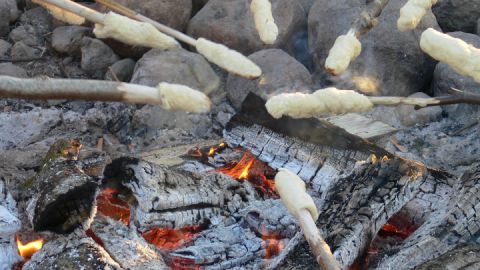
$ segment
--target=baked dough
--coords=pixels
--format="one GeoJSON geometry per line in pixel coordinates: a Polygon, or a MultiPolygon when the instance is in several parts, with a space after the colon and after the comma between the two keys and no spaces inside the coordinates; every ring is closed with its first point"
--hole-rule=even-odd
{"type": "Polygon", "coordinates": [[[237,75],[248,78],[253,79],[258,78],[262,73],[261,69],[253,62],[249,59],[240,53],[236,51],[232,50],[225,46],[221,44],[216,43],[203,38],[199,38],[196,43],[196,50],[210,61],[230,72],[237,75]]]}
{"type": "Polygon", "coordinates": [[[400,10],[400,16],[397,22],[397,28],[401,31],[407,31],[416,28],[418,24],[426,13],[427,11],[431,9],[432,5],[436,4],[437,0],[409,0],[400,10]]]}
{"type": "Polygon", "coordinates": [[[250,7],[251,11],[253,15],[256,28],[261,40],[266,44],[274,44],[277,38],[279,30],[274,20],[272,12],[272,8],[271,4],[269,0],[252,0],[250,7]]]}
{"type": "Polygon", "coordinates": [[[356,59],[361,52],[361,44],[360,42],[353,33],[347,33],[349,34],[339,36],[336,40],[333,46],[330,50],[327,58],[325,63],[325,67],[329,73],[334,75],[338,75],[344,72],[348,67],[351,62],[356,59]]]}
{"type": "Polygon", "coordinates": [[[312,198],[306,192],[305,182],[300,179],[297,175],[288,170],[284,168],[280,168],[277,173],[275,177],[275,187],[280,196],[282,201],[290,213],[295,217],[300,210],[304,209],[308,210],[315,222],[319,216],[318,211],[314,202],[312,198]]]}
{"type": "Polygon", "coordinates": [[[437,31],[431,28],[429,28],[422,33],[420,41],[420,46],[422,50],[433,58],[448,65],[462,75],[472,77],[476,82],[480,83],[480,49],[476,48],[460,39],[452,37],[446,34],[437,31]]]}
{"type": "Polygon", "coordinates": [[[93,33],[99,38],[113,38],[124,43],[135,46],[143,46],[153,48],[168,49],[180,46],[175,39],[160,32],[153,26],[151,24],[137,21],[113,12],[110,12],[105,15],[103,24],[96,24],[93,33]]]}
{"type": "Polygon", "coordinates": [[[365,96],[352,90],[340,90],[332,87],[324,89],[321,89],[311,94],[297,93],[284,93],[271,97],[266,103],[267,111],[275,118],[279,118],[285,115],[294,118],[305,118],[314,117],[324,113],[335,113],[337,114],[349,112],[362,112],[370,110],[373,106],[373,103],[365,96]]]}
{"type": "Polygon", "coordinates": [[[54,5],[44,2],[40,0],[32,0],[32,2],[37,4],[43,7],[56,19],[69,24],[78,25],[85,23],[85,18],[82,17],[71,12],[65,10],[54,5]]]}

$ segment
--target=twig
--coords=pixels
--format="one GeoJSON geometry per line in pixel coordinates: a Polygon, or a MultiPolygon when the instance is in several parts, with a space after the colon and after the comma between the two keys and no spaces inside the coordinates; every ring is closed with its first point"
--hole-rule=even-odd
{"type": "Polygon", "coordinates": [[[70,99],[94,101],[113,101],[146,104],[152,104],[159,105],[163,108],[169,110],[182,110],[197,113],[209,112],[211,106],[211,102],[206,95],[198,91],[182,85],[164,83],[160,83],[157,88],[134,84],[94,80],[83,80],[79,79],[75,80],[59,79],[23,79],[6,76],[0,76],[0,98],[38,99],[42,100],[51,99],[70,99]]]}
{"type": "Polygon", "coordinates": [[[389,0],[372,0],[368,2],[365,8],[361,13],[359,18],[355,20],[351,28],[354,32],[357,37],[359,37],[369,31],[379,23],[377,18],[380,16],[385,6],[388,4],[389,0]]]}

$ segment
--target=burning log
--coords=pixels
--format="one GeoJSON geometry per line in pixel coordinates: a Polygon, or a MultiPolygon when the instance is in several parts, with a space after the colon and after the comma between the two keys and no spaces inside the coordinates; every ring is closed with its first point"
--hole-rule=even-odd
{"type": "Polygon", "coordinates": [[[127,269],[146,269],[150,270],[161,269],[168,269],[167,265],[164,262],[161,254],[134,231],[122,223],[100,215],[96,217],[92,225],[92,231],[101,241],[103,247],[122,268],[127,269]]]}
{"type": "Polygon", "coordinates": [[[240,53],[225,46],[203,38],[195,39],[165,25],[161,24],[118,3],[112,0],[96,0],[97,2],[102,4],[119,13],[131,18],[151,24],[160,31],[164,33],[197,48],[198,52],[204,56],[205,58],[231,73],[250,79],[256,79],[261,75],[262,71],[256,64],[240,53]]]}
{"type": "Polygon", "coordinates": [[[39,252],[35,253],[32,257],[23,267],[24,270],[39,270],[62,269],[122,269],[99,244],[94,242],[94,240],[84,234],[79,234],[73,233],[66,236],[47,242],[39,252]]]}
{"type": "MultiPolygon", "coordinates": [[[[476,176],[464,177],[470,180],[457,186],[465,187],[455,192],[453,188],[453,177],[447,173],[428,168],[419,163],[399,158],[357,137],[317,119],[296,120],[286,117],[275,119],[269,115],[260,98],[250,95],[245,101],[240,113],[232,118],[225,131],[224,135],[229,145],[242,146],[248,149],[261,160],[266,162],[273,168],[287,168],[304,179],[311,195],[322,217],[317,223],[341,268],[347,268],[366,252],[372,239],[384,226],[390,218],[413,202],[410,208],[417,208],[420,213],[414,214],[426,221],[416,232],[409,237],[404,247],[399,249],[399,256],[390,255],[380,269],[402,265],[414,266],[426,260],[419,250],[426,250],[429,245],[439,246],[439,252],[430,254],[434,257],[441,255],[453,246],[449,242],[458,243],[475,236],[476,219],[474,210],[462,213],[460,209],[469,209],[470,205],[476,205],[476,176]],[[414,237],[417,234],[430,237],[440,231],[441,226],[448,228],[455,228],[455,232],[440,233],[438,241],[414,237]],[[452,196],[456,198],[445,208],[444,199],[452,196]],[[441,208],[449,213],[439,220],[441,208]],[[425,239],[420,247],[415,242],[425,239]],[[469,234],[467,228],[472,228],[469,234]],[[453,221],[460,218],[458,223],[453,221]],[[411,260],[416,255],[417,259],[411,260]],[[447,222],[453,223],[447,226],[447,222]],[[391,263],[385,263],[391,259],[391,263]]],[[[393,255],[397,250],[388,252],[393,255]]]]}
{"type": "Polygon", "coordinates": [[[135,159],[122,158],[115,161],[107,167],[105,174],[107,179],[115,179],[132,191],[136,203],[132,212],[132,222],[142,232],[156,228],[180,228],[208,223],[214,217],[228,216],[243,206],[249,201],[254,199],[255,192],[251,186],[245,183],[240,183],[223,174],[217,173],[200,174],[187,172],[183,172],[135,159]]]}
{"type": "Polygon", "coordinates": [[[0,97],[31,99],[72,99],[102,101],[117,101],[135,103],[152,104],[156,104],[167,110],[182,110],[199,113],[204,113],[210,110],[211,103],[208,97],[204,94],[198,91],[182,85],[164,83],[160,83],[156,88],[126,83],[120,83],[107,81],[89,80],[42,79],[22,79],[6,76],[0,76],[0,97]]]}
{"type": "Polygon", "coordinates": [[[17,212],[16,203],[10,194],[6,189],[4,181],[0,178],[0,269],[11,269],[14,264],[21,260],[21,257],[19,256],[15,240],[15,234],[20,230],[21,226],[20,220],[17,217],[17,212]]]}
{"type": "Polygon", "coordinates": [[[82,165],[88,169],[92,168],[92,164],[96,164],[98,170],[93,170],[92,173],[96,174],[103,171],[103,166],[98,164],[100,161],[99,156],[94,155],[92,160],[85,159],[83,162],[77,161],[81,144],[75,140],[69,142],[61,140],[54,143],[47,154],[42,165],[40,171],[35,178],[33,184],[36,191],[35,195],[29,202],[27,210],[35,231],[43,231],[47,230],[59,233],[69,233],[79,227],[88,228],[93,217],[96,211],[95,202],[96,195],[98,191],[98,180],[84,172],[82,165]]]}

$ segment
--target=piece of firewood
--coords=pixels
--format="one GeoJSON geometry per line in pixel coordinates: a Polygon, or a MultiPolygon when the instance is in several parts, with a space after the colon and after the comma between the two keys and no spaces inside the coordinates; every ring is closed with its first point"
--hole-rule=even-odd
{"type": "Polygon", "coordinates": [[[304,182],[295,174],[284,168],[280,168],[279,171],[275,177],[275,186],[283,202],[291,214],[298,220],[306,239],[309,244],[312,251],[321,269],[328,270],[340,269],[340,266],[334,257],[330,249],[330,248],[321,235],[315,223],[319,215],[313,200],[306,192],[305,182],[304,182]]]}
{"type": "Polygon", "coordinates": [[[199,53],[203,55],[206,59],[233,74],[250,79],[257,79],[262,73],[261,69],[253,62],[242,54],[223,45],[211,41],[204,38],[195,39],[181,32],[159,23],[120,4],[112,0],[97,0],[95,1],[113,10],[128,17],[151,24],[160,31],[183,42],[195,47],[199,53]]]}
{"type": "Polygon", "coordinates": [[[98,101],[117,101],[133,103],[152,104],[158,105],[167,110],[183,110],[196,113],[204,113],[210,111],[211,103],[207,96],[201,92],[182,85],[175,84],[161,83],[155,88],[141,85],[106,81],[94,80],[44,79],[35,78],[33,79],[23,79],[6,76],[0,76],[0,97],[18,98],[27,99],[72,99],[98,101]]]}

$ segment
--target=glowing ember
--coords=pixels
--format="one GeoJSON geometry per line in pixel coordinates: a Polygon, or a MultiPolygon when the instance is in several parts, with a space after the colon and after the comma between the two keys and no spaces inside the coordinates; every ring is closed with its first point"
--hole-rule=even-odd
{"type": "Polygon", "coordinates": [[[36,240],[28,243],[24,245],[25,244],[22,244],[18,235],[17,234],[16,239],[17,245],[20,256],[21,256],[25,259],[29,259],[35,253],[42,248],[44,242],[43,239],[36,240]]]}
{"type": "Polygon", "coordinates": [[[247,151],[240,160],[239,162],[231,166],[217,170],[216,171],[226,174],[237,180],[246,180],[250,182],[254,185],[256,189],[260,191],[267,196],[277,198],[278,196],[275,190],[274,182],[273,178],[275,174],[274,170],[264,163],[256,159],[251,153],[247,151]]]}
{"type": "Polygon", "coordinates": [[[153,229],[142,234],[145,240],[150,243],[162,250],[175,250],[189,242],[196,234],[202,230],[201,226],[191,226],[180,229],[161,228],[153,229]]]}
{"type": "Polygon", "coordinates": [[[226,143],[220,143],[219,145],[208,147],[198,148],[200,147],[195,147],[191,149],[187,152],[187,155],[194,157],[201,158],[205,158],[212,157],[217,153],[220,151],[221,151],[227,147],[226,143]]]}
{"type": "Polygon", "coordinates": [[[277,239],[272,239],[274,238],[266,240],[265,241],[265,246],[266,252],[265,259],[270,259],[270,258],[278,256],[284,248],[284,244],[283,240],[277,239]]]}
{"type": "Polygon", "coordinates": [[[118,197],[119,191],[115,189],[111,188],[107,188],[102,190],[100,194],[97,197],[97,210],[104,215],[120,221],[127,225],[129,224],[130,216],[130,209],[128,203],[118,197]]]}
{"type": "Polygon", "coordinates": [[[190,260],[185,258],[174,257],[166,258],[166,262],[171,269],[176,270],[200,270],[203,268],[200,266],[195,264],[194,260],[190,260]]]}

